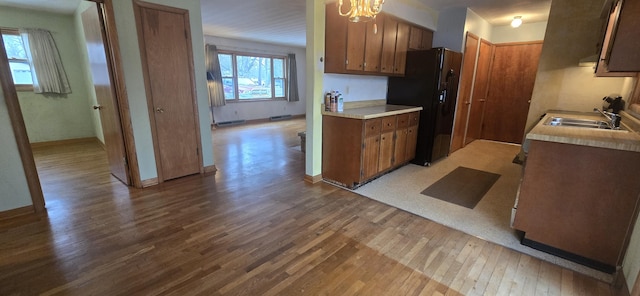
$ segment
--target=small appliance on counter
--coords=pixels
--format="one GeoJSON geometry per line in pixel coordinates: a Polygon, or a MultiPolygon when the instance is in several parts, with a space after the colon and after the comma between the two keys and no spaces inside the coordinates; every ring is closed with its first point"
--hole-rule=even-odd
{"type": "Polygon", "coordinates": [[[602,100],[609,104],[607,106],[603,105],[603,111],[608,111],[617,114],[625,108],[625,102],[622,98],[621,96],[616,96],[613,98],[610,96],[604,96],[602,100]]]}

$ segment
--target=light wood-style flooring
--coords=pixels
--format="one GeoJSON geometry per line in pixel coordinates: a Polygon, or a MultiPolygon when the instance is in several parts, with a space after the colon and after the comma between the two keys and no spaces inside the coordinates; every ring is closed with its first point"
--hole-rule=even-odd
{"type": "Polygon", "coordinates": [[[300,144],[297,132],[304,130],[304,119],[222,128],[213,131],[216,166],[219,170],[215,176],[193,176],[179,179],[146,189],[127,188],[108,174],[104,150],[95,141],[62,147],[38,148],[34,152],[47,204],[48,215],[40,218],[22,218],[18,227],[15,222],[0,223],[0,295],[368,295],[627,295],[605,283],[446,227],[386,205],[324,183],[312,185],[304,182],[304,154],[292,147],[300,144]]]}

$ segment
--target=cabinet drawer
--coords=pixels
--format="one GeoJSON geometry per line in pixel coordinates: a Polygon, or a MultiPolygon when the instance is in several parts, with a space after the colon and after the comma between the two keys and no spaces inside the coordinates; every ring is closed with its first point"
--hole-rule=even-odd
{"type": "Polygon", "coordinates": [[[410,114],[408,113],[406,114],[402,114],[397,116],[397,126],[399,129],[402,128],[407,127],[409,124],[410,114]]]}
{"type": "Polygon", "coordinates": [[[378,135],[380,134],[382,122],[381,118],[376,118],[374,119],[370,119],[366,120],[364,124],[365,128],[365,137],[373,136],[378,135]]]}
{"type": "Polygon", "coordinates": [[[416,126],[419,124],[420,112],[411,112],[413,113],[409,113],[409,126],[416,126]]]}
{"type": "Polygon", "coordinates": [[[395,130],[396,124],[396,116],[388,116],[382,118],[382,131],[384,132],[391,131],[395,130]]]}

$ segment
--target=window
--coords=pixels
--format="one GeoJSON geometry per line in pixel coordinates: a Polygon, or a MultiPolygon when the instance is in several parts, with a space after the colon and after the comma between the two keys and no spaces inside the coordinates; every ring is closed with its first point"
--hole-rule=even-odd
{"type": "Polygon", "coordinates": [[[220,64],[224,89],[224,96],[227,101],[246,101],[286,99],[287,94],[286,63],[287,57],[281,56],[260,55],[221,51],[218,55],[220,64]]]}
{"type": "Polygon", "coordinates": [[[17,29],[3,29],[0,30],[2,34],[2,38],[6,51],[13,80],[18,90],[24,90],[31,89],[33,83],[30,64],[27,58],[27,54],[21,37],[17,29]]]}

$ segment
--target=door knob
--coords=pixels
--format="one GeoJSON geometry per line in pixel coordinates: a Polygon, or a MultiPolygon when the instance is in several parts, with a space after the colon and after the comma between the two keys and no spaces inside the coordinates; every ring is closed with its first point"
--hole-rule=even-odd
{"type": "Polygon", "coordinates": [[[102,110],[104,107],[100,105],[94,105],[93,108],[95,110],[102,110]]]}
{"type": "Polygon", "coordinates": [[[163,113],[164,111],[162,108],[158,107],[157,109],[156,107],[156,112],[159,113],[163,113]]]}

